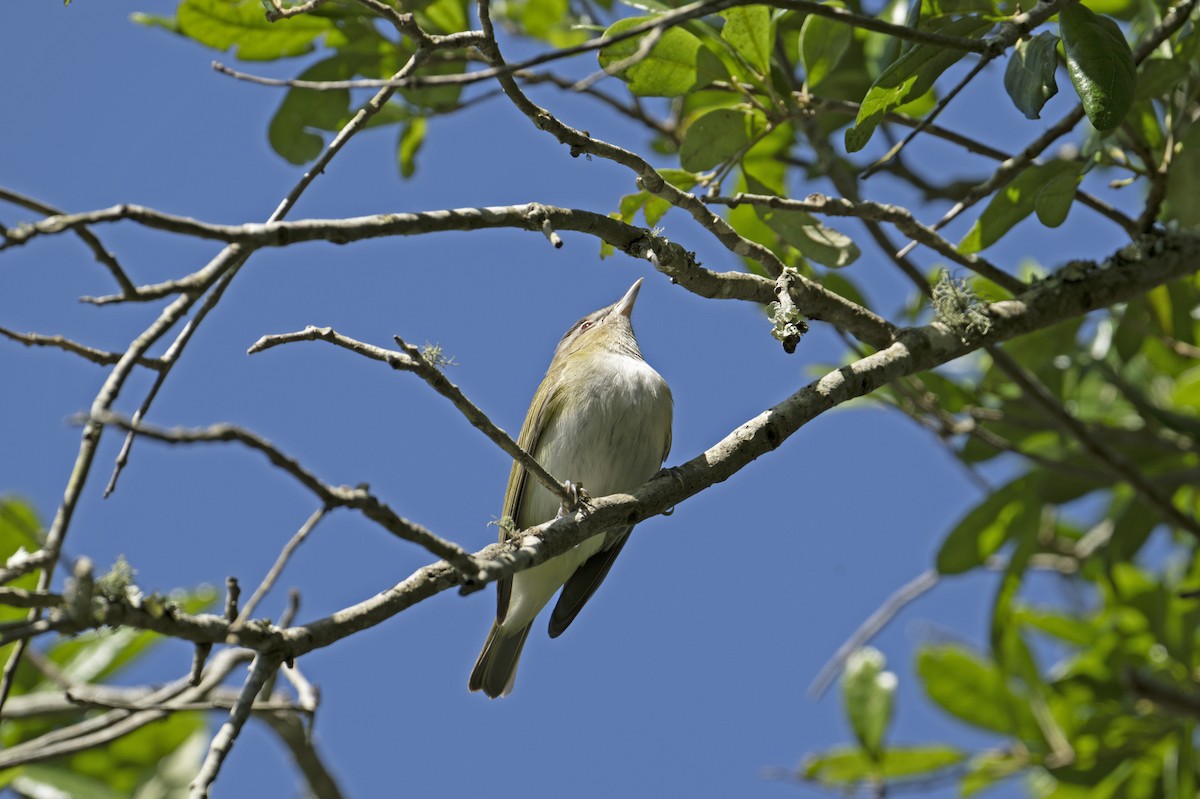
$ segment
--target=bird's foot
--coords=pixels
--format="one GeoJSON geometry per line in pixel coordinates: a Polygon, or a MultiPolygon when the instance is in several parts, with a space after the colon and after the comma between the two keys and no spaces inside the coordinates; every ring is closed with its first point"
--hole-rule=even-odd
{"type": "Polygon", "coordinates": [[[570,498],[561,504],[556,518],[560,518],[565,515],[572,513],[581,508],[587,509],[589,506],[590,497],[584,488],[582,483],[575,483],[569,480],[562,483],[570,498]]]}

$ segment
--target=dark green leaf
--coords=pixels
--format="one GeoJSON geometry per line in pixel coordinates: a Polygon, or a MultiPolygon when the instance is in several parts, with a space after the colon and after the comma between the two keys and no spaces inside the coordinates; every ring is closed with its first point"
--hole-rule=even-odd
{"type": "MultiPolygon", "coordinates": [[[[811,13],[804,21],[799,38],[799,53],[805,72],[805,76],[810,88],[816,88],[833,73],[853,40],[853,29],[844,23],[811,13]]],[[[838,8],[844,8],[844,4],[838,0],[832,0],[824,4],[838,8]]]]}
{"type": "Polygon", "coordinates": [[[728,42],[741,57],[761,76],[770,75],[771,49],[773,39],[770,8],[761,4],[750,6],[738,6],[722,12],[721,16],[725,18],[725,24],[721,32],[721,38],[728,42]]]}
{"type": "MultiPolygon", "coordinates": [[[[618,76],[625,80],[633,94],[643,96],[679,96],[703,87],[715,80],[727,78],[729,74],[718,57],[704,46],[695,35],[679,27],[671,27],[666,30],[659,41],[646,57],[621,71],[618,76]]],[[[636,54],[644,34],[615,43],[602,49],[599,54],[600,67],[610,69],[636,54]]],[[[620,19],[605,31],[606,36],[615,35],[654,18],[645,16],[620,19]]]]}
{"type": "Polygon", "coordinates": [[[967,254],[981,251],[997,241],[1014,226],[1035,211],[1044,224],[1055,226],[1065,219],[1085,164],[1073,161],[1056,160],[1028,168],[994,196],[979,218],[958,245],[959,251],[967,254]]]}
{"type": "Polygon", "coordinates": [[[761,112],[722,108],[708,112],[695,120],[687,129],[680,151],[680,165],[688,172],[699,172],[714,167],[738,156],[745,151],[754,137],[765,127],[766,122],[761,112]]]}
{"type": "Polygon", "coordinates": [[[1007,92],[1018,109],[1029,119],[1039,119],[1042,106],[1059,91],[1054,77],[1057,66],[1056,46],[1059,38],[1048,32],[1042,32],[1035,37],[1018,42],[1007,66],[1004,83],[1007,92]]]}
{"type": "Polygon", "coordinates": [[[886,662],[882,654],[874,648],[866,647],[855,652],[847,659],[842,681],[844,705],[854,733],[864,751],[873,761],[880,762],[884,738],[891,719],[896,682],[895,675],[884,670],[886,662]]]}
{"type": "Polygon", "coordinates": [[[1096,15],[1081,3],[1065,5],[1059,12],[1060,28],[1069,73],[1089,119],[1097,130],[1105,132],[1115,129],[1127,115],[1135,96],[1137,73],[1130,48],[1117,24],[1109,17],[1096,15]]]}
{"type": "MultiPolygon", "coordinates": [[[[850,152],[861,150],[867,143],[887,112],[929,91],[938,77],[967,53],[929,45],[918,45],[905,52],[882,72],[869,89],[861,104],[855,124],[845,132],[846,149],[850,152]]],[[[974,16],[969,16],[948,22],[937,29],[941,34],[976,38],[992,27],[992,21],[974,16]]]]}

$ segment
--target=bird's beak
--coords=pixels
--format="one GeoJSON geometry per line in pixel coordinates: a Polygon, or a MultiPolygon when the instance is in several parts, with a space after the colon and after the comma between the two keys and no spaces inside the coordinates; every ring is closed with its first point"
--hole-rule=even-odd
{"type": "Polygon", "coordinates": [[[639,278],[630,288],[622,298],[615,304],[615,311],[629,318],[632,314],[633,308],[641,286],[643,282],[643,278],[639,278]]]}

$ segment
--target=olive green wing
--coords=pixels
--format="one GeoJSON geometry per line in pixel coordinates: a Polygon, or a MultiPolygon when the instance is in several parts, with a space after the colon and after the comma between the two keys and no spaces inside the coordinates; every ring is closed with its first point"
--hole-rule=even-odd
{"type": "MultiPolygon", "coordinates": [[[[541,431],[545,430],[561,408],[561,394],[548,374],[543,380],[528,411],[517,441],[518,446],[531,455],[536,452],[541,431]]],[[[520,519],[526,488],[529,483],[527,471],[514,459],[506,490],[501,517],[511,519],[513,526],[510,530],[501,526],[499,537],[501,544],[520,533],[520,519]]],[[[497,619],[502,621],[507,611],[511,590],[512,577],[497,580],[497,619]]]]}

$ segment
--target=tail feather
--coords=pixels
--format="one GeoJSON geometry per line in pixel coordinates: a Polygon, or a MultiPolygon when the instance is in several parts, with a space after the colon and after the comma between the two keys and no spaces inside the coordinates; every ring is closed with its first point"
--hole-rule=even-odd
{"type": "Polygon", "coordinates": [[[518,632],[511,635],[501,635],[499,624],[494,623],[471,674],[469,681],[469,691],[481,690],[492,699],[510,693],[513,687],[519,659],[531,627],[527,625],[518,632]]]}

